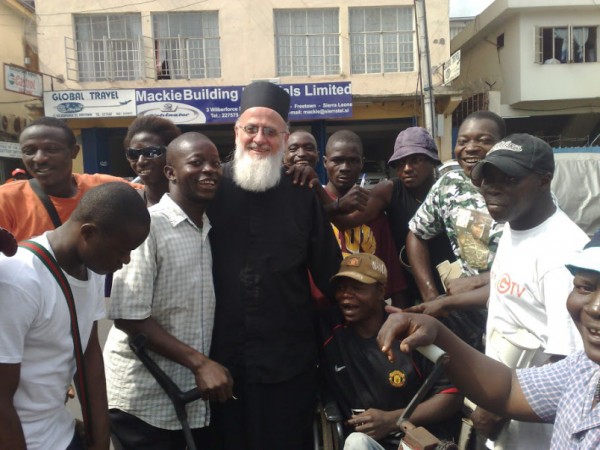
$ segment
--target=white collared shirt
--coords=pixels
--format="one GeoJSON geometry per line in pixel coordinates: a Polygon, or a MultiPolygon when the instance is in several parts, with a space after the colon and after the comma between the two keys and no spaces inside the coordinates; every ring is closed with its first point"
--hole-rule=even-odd
{"type": "MultiPolygon", "coordinates": [[[[198,228],[166,193],[158,203],[150,208],[151,222],[150,233],[145,242],[132,253],[131,262],[114,275],[111,300],[109,310],[109,318],[140,320],[151,316],[170,334],[207,356],[210,348],[214,320],[215,300],[212,273],[212,257],[208,235],[210,228],[208,217],[204,215],[202,228],[198,228]]],[[[109,408],[117,408],[133,415],[156,427],[173,430],[181,428],[170,400],[151,375],[128,347],[128,335],[112,327],[104,350],[109,408]]],[[[196,387],[191,370],[150,351],[151,356],[175,383],[184,391],[196,387]]],[[[208,406],[202,399],[187,405],[188,418],[191,428],[207,426],[209,422],[208,406]]]]}

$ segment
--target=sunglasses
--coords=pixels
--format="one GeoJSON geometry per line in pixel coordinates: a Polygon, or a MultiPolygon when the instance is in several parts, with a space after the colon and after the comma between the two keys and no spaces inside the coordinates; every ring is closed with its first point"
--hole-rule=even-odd
{"type": "Polygon", "coordinates": [[[141,155],[146,158],[151,159],[157,158],[163,155],[167,151],[166,147],[161,145],[162,146],[149,146],[144,148],[138,149],[130,148],[126,149],[126,159],[133,161],[137,161],[141,155]]]}
{"type": "Polygon", "coordinates": [[[270,138],[274,138],[280,134],[284,134],[288,131],[278,131],[277,129],[270,127],[262,127],[250,124],[243,126],[239,126],[237,127],[243,129],[246,134],[251,137],[256,136],[261,128],[264,135],[270,138]]]}

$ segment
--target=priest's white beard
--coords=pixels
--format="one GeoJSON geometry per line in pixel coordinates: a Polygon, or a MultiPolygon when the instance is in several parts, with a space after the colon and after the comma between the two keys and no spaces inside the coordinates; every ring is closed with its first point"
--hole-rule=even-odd
{"type": "Polygon", "coordinates": [[[236,145],[233,163],[233,181],[243,189],[254,192],[264,192],[276,186],[280,182],[283,156],[283,148],[276,153],[272,153],[265,157],[261,158],[255,158],[240,145],[236,145]]]}

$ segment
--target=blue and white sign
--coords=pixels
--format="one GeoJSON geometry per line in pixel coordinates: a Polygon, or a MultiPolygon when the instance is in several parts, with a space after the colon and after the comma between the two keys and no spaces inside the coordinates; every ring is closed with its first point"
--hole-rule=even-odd
{"type": "Polygon", "coordinates": [[[136,115],[135,94],[135,90],[131,89],[101,89],[99,90],[80,90],[54,91],[44,92],[44,107],[45,115],[62,119],[75,118],[127,117],[136,115]]]}
{"type": "MultiPolygon", "coordinates": [[[[137,89],[135,96],[138,115],[152,114],[167,118],[178,124],[229,123],[234,123],[239,114],[241,93],[244,86],[224,86],[220,87],[161,88],[137,89]]],[[[347,82],[334,83],[287,84],[279,85],[284,89],[289,92],[291,97],[290,120],[308,120],[328,118],[343,118],[352,116],[352,103],[351,84],[347,82]]]]}
{"type": "Polygon", "coordinates": [[[0,157],[19,159],[23,158],[20,149],[20,144],[11,142],[0,141],[0,157]]]}
{"type": "Polygon", "coordinates": [[[311,120],[329,118],[347,118],[352,117],[352,95],[350,82],[338,82],[334,83],[319,83],[303,84],[281,85],[291,95],[291,103],[289,116],[289,120],[311,120]]]}

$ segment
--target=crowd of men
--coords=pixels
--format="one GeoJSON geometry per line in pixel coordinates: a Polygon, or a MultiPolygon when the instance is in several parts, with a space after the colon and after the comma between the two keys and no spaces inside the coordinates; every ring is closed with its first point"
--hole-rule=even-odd
{"type": "Polygon", "coordinates": [[[340,407],[346,434],[345,449],[397,449],[401,438],[399,418],[434,366],[413,349],[433,342],[446,351],[444,374],[409,418],[444,440],[458,440],[463,417],[475,429],[468,448],[530,449],[599,448],[600,435],[600,235],[590,240],[561,210],[549,188],[555,168],[551,146],[530,134],[507,135],[503,119],[488,111],[472,113],[459,127],[455,155],[461,170],[436,175],[440,161],[435,141],[423,128],[411,127],[399,132],[389,164],[399,175],[368,190],[359,185],[364,149],[358,134],[343,129],[330,136],[322,153],[310,132],[288,130],[289,93],[270,82],[254,82],[243,90],[232,159],[222,164],[216,145],[204,134],[181,131],[169,120],[146,115],[133,121],[124,140],[125,156],[143,185],[106,175],[74,174],[71,165],[79,150],[73,131],[59,119],[43,118],[32,122],[19,136],[23,163],[32,178],[0,186],[0,245],[0,300],[0,449],[108,449],[110,439],[116,449],[185,449],[187,436],[168,396],[129,346],[130,339],[143,333],[150,358],[183,390],[198,389],[202,398],[186,407],[192,440],[201,449],[312,449],[312,429],[318,398],[332,397],[340,407]],[[65,406],[72,383],[78,391],[84,422],[78,427],[65,406]],[[109,296],[107,317],[115,322],[102,351],[96,323],[106,315],[104,297],[109,296]],[[322,187],[314,170],[322,157],[329,183],[322,187]],[[21,243],[14,257],[5,237],[6,229],[21,243]],[[464,398],[473,410],[465,413],[464,398]]]}

